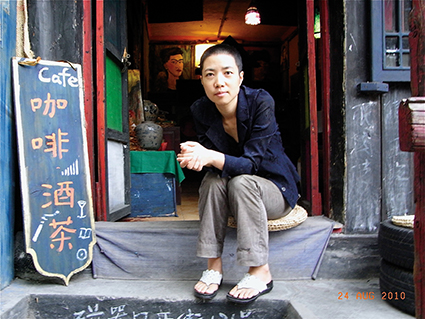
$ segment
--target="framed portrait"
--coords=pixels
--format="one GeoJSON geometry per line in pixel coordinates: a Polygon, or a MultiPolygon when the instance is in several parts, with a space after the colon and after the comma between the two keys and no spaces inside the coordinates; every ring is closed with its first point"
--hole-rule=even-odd
{"type": "Polygon", "coordinates": [[[150,46],[149,60],[150,76],[150,91],[155,93],[168,92],[176,89],[175,84],[177,80],[191,79],[193,74],[192,55],[192,45],[154,44],[150,46]]]}

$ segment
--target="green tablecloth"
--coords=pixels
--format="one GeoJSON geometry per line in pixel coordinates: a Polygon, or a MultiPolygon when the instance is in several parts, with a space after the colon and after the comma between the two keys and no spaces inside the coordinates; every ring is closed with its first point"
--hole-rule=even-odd
{"type": "Polygon", "coordinates": [[[180,184],[185,178],[184,174],[176,158],[176,155],[174,151],[130,151],[130,157],[131,173],[170,173],[174,175],[179,183],[180,184]]]}

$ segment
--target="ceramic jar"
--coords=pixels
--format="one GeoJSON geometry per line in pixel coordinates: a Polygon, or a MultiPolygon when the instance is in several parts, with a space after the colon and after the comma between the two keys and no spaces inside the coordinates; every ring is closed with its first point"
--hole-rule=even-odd
{"type": "Polygon", "coordinates": [[[158,106],[154,103],[149,100],[143,100],[144,120],[147,121],[155,122],[158,116],[159,110],[158,106]]]}
{"type": "Polygon", "coordinates": [[[145,121],[140,124],[136,125],[136,135],[140,145],[143,149],[150,150],[158,150],[161,145],[163,137],[163,130],[161,126],[155,123],[155,121],[157,118],[159,110],[157,105],[148,100],[143,100],[143,104],[144,114],[145,121]]]}

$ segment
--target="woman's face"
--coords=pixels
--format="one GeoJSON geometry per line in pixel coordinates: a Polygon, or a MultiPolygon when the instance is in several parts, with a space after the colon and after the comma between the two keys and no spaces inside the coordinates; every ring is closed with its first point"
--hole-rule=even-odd
{"type": "Polygon", "coordinates": [[[172,75],[177,78],[181,76],[183,69],[183,56],[180,54],[176,54],[178,55],[171,55],[169,59],[164,65],[165,69],[172,75]]]}
{"type": "Polygon", "coordinates": [[[204,60],[201,80],[207,97],[218,106],[224,106],[233,103],[237,103],[237,98],[243,79],[243,71],[239,72],[237,65],[233,56],[228,54],[215,54],[217,55],[212,55],[204,60]]]}

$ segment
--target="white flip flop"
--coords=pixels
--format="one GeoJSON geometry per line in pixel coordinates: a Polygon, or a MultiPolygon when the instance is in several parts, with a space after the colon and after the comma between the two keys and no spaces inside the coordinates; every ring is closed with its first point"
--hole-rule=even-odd
{"type": "Polygon", "coordinates": [[[238,290],[241,289],[252,289],[260,291],[259,293],[250,298],[245,299],[233,297],[229,292],[227,295],[227,299],[232,302],[240,304],[246,304],[254,301],[260,296],[270,292],[273,288],[273,282],[272,280],[267,284],[262,281],[257,277],[248,273],[247,273],[241,281],[237,285],[238,290]]]}
{"type": "Polygon", "coordinates": [[[217,294],[218,291],[222,283],[222,277],[223,277],[221,273],[217,271],[208,269],[203,272],[201,277],[199,281],[203,282],[204,283],[208,286],[212,284],[216,284],[219,286],[217,290],[216,289],[213,293],[207,294],[209,293],[201,293],[194,289],[194,293],[195,297],[197,297],[203,300],[210,300],[214,298],[217,294]]]}

